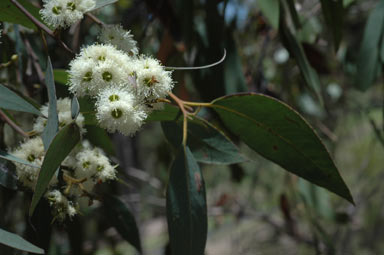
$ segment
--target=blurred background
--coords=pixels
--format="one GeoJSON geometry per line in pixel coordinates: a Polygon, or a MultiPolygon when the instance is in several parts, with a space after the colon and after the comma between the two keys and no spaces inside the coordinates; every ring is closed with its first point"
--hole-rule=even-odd
{"type": "MultiPolygon", "coordinates": [[[[120,24],[132,32],[142,53],[157,56],[164,65],[174,67],[204,65],[218,61],[226,51],[226,60],[213,68],[198,70],[175,70],[172,75],[176,82],[175,93],[183,99],[207,102],[224,95],[249,91],[265,94],[284,101],[304,116],[323,140],[353,195],[356,205],[352,205],[340,198],[289,173],[258,155],[241,143],[237,144],[247,159],[244,163],[232,165],[201,165],[207,186],[209,230],[206,255],[301,254],[342,254],[375,255],[384,253],[384,185],[383,91],[380,56],[384,57],[384,47],[374,55],[377,61],[372,65],[362,52],[365,44],[377,40],[376,47],[383,42],[383,0],[341,0],[343,19],[328,23],[321,1],[315,0],[281,1],[275,9],[275,1],[221,0],[120,0],[99,10],[94,15],[107,24],[120,24]],[[370,33],[365,29],[368,17],[372,19],[370,33]]],[[[120,181],[103,186],[100,192],[113,192],[129,205],[137,220],[145,254],[152,255],[170,254],[167,248],[168,238],[165,211],[165,192],[168,176],[168,169],[173,158],[171,146],[165,141],[160,123],[147,123],[135,137],[127,137],[117,134],[110,135],[98,127],[88,126],[87,138],[94,144],[102,147],[119,165],[120,181]]],[[[135,254],[135,250],[110,226],[103,210],[97,203],[83,211],[81,215],[63,224],[49,224],[49,209],[42,207],[31,225],[26,216],[31,194],[13,191],[0,187],[0,225],[16,232],[44,247],[49,246],[51,255],[72,254],[118,255],[135,254]],[[37,236],[32,225],[40,230],[37,236]]],[[[20,56],[18,68],[0,70],[0,82],[14,84],[20,90],[42,103],[47,102],[47,95],[42,86],[38,62],[45,67],[45,53],[41,45],[41,38],[22,27],[4,22],[0,48],[0,57],[3,63],[15,53],[20,56]]],[[[63,32],[62,37],[77,53],[82,46],[94,43],[101,28],[86,17],[82,22],[63,32]]],[[[55,69],[66,69],[71,57],[48,38],[49,52],[55,69]]],[[[21,140],[5,123],[0,123],[2,137],[0,148],[13,147],[21,140]]],[[[31,116],[18,113],[25,130],[31,130],[31,116]]],[[[58,97],[68,96],[67,87],[59,82],[57,86],[58,97]]],[[[214,122],[216,117],[210,111],[202,111],[204,116],[214,122]]],[[[2,247],[4,254],[19,254],[2,247]]],[[[40,1],[30,1],[38,5],[40,1]]]]}

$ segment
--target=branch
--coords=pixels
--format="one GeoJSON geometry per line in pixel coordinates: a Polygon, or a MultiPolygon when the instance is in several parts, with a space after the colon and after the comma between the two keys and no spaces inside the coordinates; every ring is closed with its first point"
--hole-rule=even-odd
{"type": "Polygon", "coordinates": [[[29,135],[23,130],[14,122],[0,109],[0,117],[10,126],[17,132],[24,137],[29,137],[29,135]]]}

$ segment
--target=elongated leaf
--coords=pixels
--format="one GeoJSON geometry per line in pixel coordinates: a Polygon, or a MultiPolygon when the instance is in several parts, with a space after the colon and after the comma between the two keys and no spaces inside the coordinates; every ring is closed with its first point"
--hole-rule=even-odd
{"type": "Polygon", "coordinates": [[[235,134],[245,143],[254,150],[266,158],[274,162],[289,171],[317,185],[327,189],[353,203],[353,199],[348,188],[341,177],[327,150],[313,130],[301,116],[287,105],[273,98],[257,94],[244,94],[219,98],[213,102],[214,109],[219,115],[228,129],[235,134]]]}
{"type": "MultiPolygon", "coordinates": [[[[36,30],[37,28],[16,6],[12,4],[10,0],[1,0],[0,3],[0,21],[3,21],[22,25],[28,28],[30,28],[36,30]]],[[[27,0],[18,0],[18,2],[24,6],[34,17],[41,21],[41,19],[39,13],[39,9],[33,5],[27,0]]]]}
{"type": "Polygon", "coordinates": [[[71,116],[73,120],[77,120],[76,119],[80,112],[80,107],[79,102],[76,96],[74,96],[71,101],[71,116]]]}
{"type": "Polygon", "coordinates": [[[336,51],[338,48],[342,37],[343,19],[343,0],[321,0],[322,11],[325,19],[325,21],[328,27],[331,31],[336,51]]]}
{"type": "Polygon", "coordinates": [[[147,121],[171,121],[175,120],[182,115],[178,107],[172,106],[168,104],[164,104],[164,108],[161,110],[157,110],[153,111],[150,115],[146,120],[147,121]]]}
{"type": "Polygon", "coordinates": [[[4,86],[0,84],[0,108],[17,111],[32,113],[37,115],[41,115],[40,111],[37,109],[31,104],[18,95],[14,92],[4,86]]]}
{"type": "Polygon", "coordinates": [[[283,21],[280,27],[280,33],[285,44],[287,48],[290,53],[295,59],[298,65],[306,84],[307,84],[310,89],[315,92],[321,104],[323,103],[321,92],[321,84],[317,73],[311,66],[300,43],[292,33],[283,21]]]}
{"type": "Polygon", "coordinates": [[[39,167],[29,162],[22,159],[16,157],[4,151],[0,150],[0,158],[1,158],[11,161],[17,162],[23,164],[25,164],[36,168],[40,168],[39,167]]]}
{"type": "Polygon", "coordinates": [[[197,163],[188,147],[184,148],[180,147],[171,168],[166,200],[167,216],[168,225],[171,250],[171,254],[196,255],[200,255],[204,254],[205,247],[207,236],[207,212],[205,187],[202,173],[197,163]]]}
{"type": "Polygon", "coordinates": [[[48,117],[47,124],[43,132],[42,137],[45,149],[47,150],[51,142],[55,136],[57,134],[59,125],[58,121],[57,106],[56,92],[51,61],[49,57],[48,57],[46,74],[45,79],[46,85],[48,92],[48,97],[49,101],[48,108],[48,117]]]}
{"type": "Polygon", "coordinates": [[[38,254],[44,254],[44,250],[32,244],[21,237],[13,233],[4,230],[0,228],[0,243],[13,248],[20,250],[38,254]]]}
{"type": "Polygon", "coordinates": [[[279,25],[280,5],[279,0],[258,0],[257,3],[263,14],[268,20],[269,21],[273,28],[278,29],[279,25]]]}
{"type": "Polygon", "coordinates": [[[14,173],[14,165],[13,165],[9,162],[3,159],[0,159],[0,185],[1,185],[6,188],[13,190],[17,190],[17,178],[14,173]]]}
{"type": "Polygon", "coordinates": [[[362,42],[357,60],[356,85],[357,88],[364,91],[370,87],[373,83],[377,77],[378,68],[380,67],[380,58],[379,54],[380,40],[382,38],[384,26],[384,1],[380,1],[377,5],[371,12],[366,23],[362,42]]]}
{"type": "Polygon", "coordinates": [[[63,69],[55,69],[53,70],[54,78],[55,82],[62,83],[60,84],[67,85],[68,81],[68,75],[67,70],[63,69]]]}
{"type": "Polygon", "coordinates": [[[133,246],[141,253],[142,253],[141,243],[140,238],[139,231],[134,217],[130,211],[127,207],[121,200],[114,196],[106,195],[104,201],[104,207],[108,218],[113,226],[114,226],[121,236],[133,246]]]}
{"type": "Polygon", "coordinates": [[[107,5],[112,4],[118,1],[119,0],[96,0],[96,4],[94,8],[91,11],[98,9],[107,5]]]}
{"type": "MultiPolygon", "coordinates": [[[[211,164],[230,164],[244,162],[245,158],[240,153],[237,147],[217,128],[205,120],[196,117],[188,122],[188,133],[187,144],[196,160],[199,162],[211,164]]],[[[171,122],[169,121],[160,123],[162,124],[163,131],[168,141],[177,149],[182,144],[183,122],[181,118],[180,120],[171,122]]]]}
{"type": "Polygon", "coordinates": [[[72,150],[80,140],[80,132],[79,128],[75,123],[71,123],[60,130],[54,138],[47,151],[40,171],[35,189],[35,192],[32,199],[31,206],[29,211],[29,215],[32,216],[33,212],[37,205],[40,199],[43,195],[52,177],[62,162],[72,150]]]}

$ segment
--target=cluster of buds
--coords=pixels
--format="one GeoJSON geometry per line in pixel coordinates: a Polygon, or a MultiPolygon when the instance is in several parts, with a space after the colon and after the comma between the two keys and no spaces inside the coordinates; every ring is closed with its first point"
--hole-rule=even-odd
{"type": "Polygon", "coordinates": [[[96,116],[100,126],[111,132],[117,131],[125,135],[133,135],[142,125],[150,112],[160,107],[159,99],[166,97],[173,87],[174,83],[171,77],[171,72],[166,70],[157,59],[142,55],[138,55],[138,51],[136,44],[129,32],[124,30],[119,26],[105,26],[102,30],[100,37],[101,44],[97,43],[83,48],[79,54],[70,62],[69,79],[69,88],[71,92],[80,97],[85,96],[93,97],[96,101],[96,116]]]}
{"type": "MultiPolygon", "coordinates": [[[[49,185],[48,190],[45,195],[51,205],[53,214],[57,219],[62,220],[68,216],[71,217],[77,213],[78,207],[78,198],[83,197],[92,198],[91,194],[96,184],[116,179],[116,166],[113,166],[108,158],[100,148],[94,147],[87,141],[83,141],[68,155],[61,165],[61,170],[63,173],[63,183],[59,183],[58,176],[54,175],[49,185]]],[[[34,127],[34,131],[37,135],[24,141],[20,146],[11,152],[11,154],[32,164],[30,165],[23,164],[15,162],[16,172],[19,182],[27,189],[34,191],[40,169],[44,160],[45,152],[41,134],[47,122],[45,117],[39,117],[35,120],[34,127]]],[[[59,125],[59,130],[72,121],[70,106],[72,101],[68,98],[57,100],[57,105],[59,125]]],[[[84,116],[80,113],[76,119],[76,123],[79,127],[82,133],[86,132],[84,125],[84,116]]],[[[43,115],[47,117],[48,106],[44,105],[41,110],[43,115]]]]}

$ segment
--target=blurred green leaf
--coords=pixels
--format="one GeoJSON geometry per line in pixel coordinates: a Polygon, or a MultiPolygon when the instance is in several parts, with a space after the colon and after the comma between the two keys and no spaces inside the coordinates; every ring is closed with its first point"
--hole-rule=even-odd
{"type": "Polygon", "coordinates": [[[14,173],[14,165],[7,161],[3,159],[0,159],[0,185],[1,185],[6,188],[13,190],[17,190],[17,177],[14,173]],[[13,169],[10,168],[13,167],[13,169]]]}
{"type": "Polygon", "coordinates": [[[381,0],[371,12],[366,23],[362,42],[357,60],[356,85],[357,88],[364,91],[370,87],[374,82],[377,77],[378,69],[380,66],[380,58],[379,54],[380,41],[382,37],[383,33],[384,26],[384,1],[381,0]]]}
{"type": "Polygon", "coordinates": [[[240,57],[238,53],[237,46],[233,35],[234,31],[229,28],[226,34],[225,46],[227,53],[225,61],[223,62],[224,68],[223,74],[224,78],[225,93],[230,94],[244,92],[248,91],[244,75],[243,67],[241,61],[240,57]]]}
{"type": "Polygon", "coordinates": [[[207,211],[205,186],[201,170],[188,147],[180,147],[171,168],[169,181],[166,199],[167,217],[171,250],[171,254],[195,255],[204,253],[207,236],[207,211]]]}
{"type": "MultiPolygon", "coordinates": [[[[0,3],[0,21],[3,21],[11,23],[18,24],[22,25],[28,28],[36,30],[37,28],[16,6],[12,4],[10,0],[1,0],[0,3]]],[[[41,21],[39,10],[36,6],[32,5],[29,1],[25,0],[18,0],[19,3],[36,18],[41,21]]]]}
{"type": "Polygon", "coordinates": [[[111,224],[114,226],[121,236],[139,251],[141,255],[142,251],[140,237],[138,228],[134,217],[130,211],[127,207],[121,200],[114,196],[109,195],[105,195],[103,202],[104,203],[104,207],[111,224]]]}
{"type": "Polygon", "coordinates": [[[283,21],[280,27],[280,32],[282,39],[286,45],[286,47],[290,53],[290,55],[294,57],[298,65],[306,83],[309,87],[309,88],[315,92],[321,104],[323,103],[321,92],[321,84],[317,73],[311,66],[300,43],[297,39],[291,32],[287,26],[283,21]]]}
{"type": "Polygon", "coordinates": [[[331,31],[335,48],[337,50],[340,44],[342,38],[343,20],[343,0],[321,0],[322,11],[325,19],[325,21],[328,27],[331,31]]]}
{"type": "Polygon", "coordinates": [[[15,234],[4,230],[0,228],[0,243],[13,248],[24,251],[37,254],[44,254],[44,250],[38,247],[27,241],[18,235],[15,234]]]}
{"type": "Polygon", "coordinates": [[[89,11],[92,11],[98,9],[107,5],[112,4],[118,1],[119,0],[96,0],[96,4],[94,8],[91,10],[89,11]]]}
{"type": "MultiPolygon", "coordinates": [[[[224,133],[208,122],[195,116],[193,119],[188,121],[188,135],[187,144],[196,160],[201,163],[214,164],[230,164],[244,162],[245,158],[240,153],[238,149],[224,134],[224,133]]],[[[182,142],[183,124],[182,117],[180,120],[171,122],[171,121],[161,122],[163,131],[168,141],[176,148],[180,147],[182,142]]]]}
{"type": "Polygon", "coordinates": [[[181,117],[181,113],[178,107],[173,106],[168,104],[164,104],[164,108],[160,110],[156,110],[152,112],[146,120],[147,122],[154,121],[172,121],[176,120],[180,115],[181,117]]]}
{"type": "Polygon", "coordinates": [[[107,153],[110,155],[115,155],[115,147],[110,138],[105,130],[105,129],[99,127],[95,125],[86,125],[85,128],[87,131],[84,138],[88,140],[94,145],[101,148],[107,153]]]}
{"type": "Polygon", "coordinates": [[[263,14],[268,20],[274,29],[278,29],[279,27],[279,23],[280,5],[280,1],[278,0],[258,0],[257,3],[263,14]]]}
{"type": "Polygon", "coordinates": [[[4,86],[0,84],[0,108],[11,110],[26,112],[35,114],[40,115],[41,115],[40,111],[31,104],[18,95],[14,92],[4,86]]]}
{"type": "Polygon", "coordinates": [[[17,162],[23,164],[25,164],[36,168],[40,168],[39,167],[29,162],[22,159],[16,157],[4,151],[0,150],[0,158],[1,158],[11,161],[17,162]]]}
{"type": "Polygon", "coordinates": [[[93,99],[89,97],[82,97],[78,99],[80,107],[80,112],[83,114],[84,118],[84,124],[87,125],[97,125],[98,122],[95,115],[94,105],[95,103],[93,99]]]}
{"type": "Polygon", "coordinates": [[[272,161],[289,171],[317,185],[325,188],[353,203],[353,199],[348,188],[341,177],[326,148],[313,130],[301,116],[287,105],[273,98],[257,94],[242,94],[223,97],[213,101],[214,110],[217,112],[227,128],[236,135],[244,142],[259,154],[272,161]]]}
{"type": "Polygon", "coordinates": [[[302,199],[304,199],[306,204],[310,206],[308,207],[315,212],[317,217],[321,217],[330,220],[334,219],[334,212],[331,207],[329,193],[325,190],[315,185],[300,178],[298,184],[298,188],[302,199]]]}
{"type": "Polygon", "coordinates": [[[32,216],[33,212],[37,205],[40,199],[43,195],[52,177],[62,162],[72,150],[80,140],[80,132],[79,128],[75,123],[71,123],[60,130],[54,138],[47,151],[42,164],[33,196],[29,212],[29,215],[32,216]]]}
{"type": "Polygon", "coordinates": [[[47,68],[45,77],[45,81],[48,93],[48,100],[49,98],[48,107],[48,117],[47,124],[43,131],[42,136],[43,141],[45,150],[47,150],[51,142],[57,133],[58,131],[59,124],[57,110],[57,105],[56,92],[53,73],[52,64],[50,59],[48,56],[47,64],[47,68]]]}
{"type": "Polygon", "coordinates": [[[67,85],[68,83],[68,75],[67,70],[63,69],[54,69],[53,72],[54,76],[54,80],[59,83],[64,84],[62,85],[67,85]]]}

